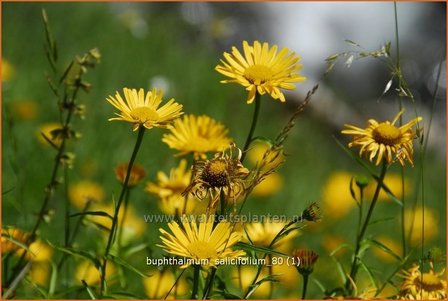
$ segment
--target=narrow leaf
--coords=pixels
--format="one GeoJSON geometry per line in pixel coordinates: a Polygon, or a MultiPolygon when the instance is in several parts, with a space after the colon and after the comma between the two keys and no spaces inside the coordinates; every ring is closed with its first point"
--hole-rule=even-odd
{"type": "Polygon", "coordinates": [[[144,273],[133,266],[124,260],[119,257],[109,254],[107,258],[108,259],[113,262],[141,276],[142,277],[150,277],[150,275],[144,273]]]}
{"type": "Polygon", "coordinates": [[[103,211],[84,211],[86,212],[81,212],[69,215],[71,216],[69,217],[83,216],[87,215],[98,216],[102,216],[110,218],[112,221],[113,219],[113,217],[107,213],[103,211]]]}
{"type": "Polygon", "coordinates": [[[388,247],[382,243],[374,239],[366,239],[364,240],[370,243],[371,243],[377,247],[381,249],[393,257],[398,261],[401,261],[401,257],[399,256],[388,247]]]}
{"type": "Polygon", "coordinates": [[[242,242],[238,242],[235,246],[235,247],[243,250],[252,251],[262,252],[265,253],[287,257],[289,256],[285,254],[271,249],[259,246],[252,245],[242,242]]]}
{"type": "Polygon", "coordinates": [[[94,293],[90,288],[86,282],[84,281],[86,280],[81,280],[82,283],[86,289],[89,295],[92,300],[96,300],[97,299],[94,293]]]}

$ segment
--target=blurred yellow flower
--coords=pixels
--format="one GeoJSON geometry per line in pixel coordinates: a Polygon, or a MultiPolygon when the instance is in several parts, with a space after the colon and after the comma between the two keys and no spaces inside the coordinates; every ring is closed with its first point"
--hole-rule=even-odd
{"type": "Polygon", "coordinates": [[[37,262],[32,264],[31,268],[28,275],[30,279],[30,281],[34,283],[43,287],[47,286],[51,270],[51,264],[48,262],[37,262]]]}
{"type": "MultiPolygon", "coordinates": [[[[101,279],[101,275],[99,271],[92,262],[86,260],[81,262],[77,265],[74,273],[74,277],[77,283],[81,283],[81,280],[84,280],[89,286],[94,285],[99,283],[101,279]]],[[[115,267],[112,262],[108,262],[106,272],[106,279],[111,277],[115,272],[115,267]]]]}
{"type": "MultiPolygon", "coordinates": [[[[247,158],[251,163],[255,165],[260,164],[267,150],[271,147],[270,143],[263,141],[258,141],[251,143],[249,150],[248,148],[247,158]]],[[[265,166],[266,170],[267,169],[274,167],[280,164],[285,160],[285,156],[282,153],[270,152],[266,161],[270,163],[265,166]]]]}
{"type": "Polygon", "coordinates": [[[38,106],[36,102],[31,100],[21,100],[19,101],[15,101],[11,102],[11,112],[13,116],[19,120],[31,120],[35,118],[37,116],[38,112],[38,106]]]}
{"type": "Polygon", "coordinates": [[[78,182],[74,183],[69,186],[68,194],[71,202],[76,208],[80,209],[84,209],[88,201],[92,203],[98,202],[102,202],[104,198],[104,191],[101,185],[95,182],[86,180],[83,180],[78,182]]]}
{"type": "MultiPolygon", "coordinates": [[[[388,173],[384,180],[385,185],[389,188],[392,193],[396,198],[401,199],[402,197],[402,179],[401,175],[392,173],[388,173]]],[[[365,200],[371,201],[374,195],[377,184],[376,180],[371,180],[368,184],[365,189],[365,200]]],[[[405,196],[409,195],[411,191],[411,183],[409,178],[404,178],[404,192],[405,196]]],[[[391,201],[391,199],[385,191],[382,188],[378,197],[378,201],[391,201]]]]}
{"type": "Polygon", "coordinates": [[[15,74],[15,70],[12,64],[7,60],[2,58],[1,63],[1,70],[2,76],[1,74],[2,79],[2,83],[4,81],[8,81],[13,78],[14,74],[15,74]]]}
{"type": "Polygon", "coordinates": [[[373,119],[368,119],[368,127],[364,129],[359,128],[355,126],[346,124],[345,126],[347,129],[342,131],[343,134],[353,135],[353,141],[349,143],[349,147],[360,146],[359,156],[365,152],[369,153],[369,159],[372,163],[375,157],[377,157],[375,164],[378,165],[384,160],[389,164],[398,160],[403,167],[406,159],[412,166],[413,162],[413,140],[416,134],[411,128],[423,119],[418,117],[399,127],[396,127],[395,124],[404,111],[402,110],[397,114],[392,122],[386,121],[380,123],[373,119]]]}
{"type": "Polygon", "coordinates": [[[165,127],[178,117],[183,114],[182,109],[183,106],[175,102],[174,99],[170,99],[166,104],[159,108],[162,101],[163,91],[161,90],[153,89],[145,94],[144,89],[140,89],[140,90],[124,88],[123,91],[125,101],[117,91],[115,97],[109,96],[106,100],[121,112],[115,114],[119,117],[110,118],[109,121],[116,120],[129,122],[133,124],[133,131],[137,130],[141,125],[148,129],[156,127],[165,127]]]}
{"type": "Polygon", "coordinates": [[[237,83],[245,87],[248,92],[247,103],[252,103],[257,92],[261,95],[267,93],[273,98],[285,103],[285,97],[280,89],[286,89],[291,90],[295,89],[294,82],[301,82],[307,79],[296,72],[303,67],[299,63],[300,57],[296,56],[294,52],[290,53],[289,48],[283,48],[277,53],[278,46],[274,44],[271,48],[267,42],[262,43],[255,41],[251,47],[247,41],[243,41],[244,57],[236,47],[232,47],[232,53],[224,52],[223,56],[225,60],[221,60],[221,65],[216,66],[215,70],[231,79],[221,81],[221,83],[237,83]]]}
{"type": "Polygon", "coordinates": [[[225,150],[230,144],[231,140],[228,136],[228,130],[224,125],[205,115],[200,116],[190,115],[185,115],[182,119],[180,118],[176,119],[172,125],[168,126],[170,133],[164,135],[162,141],[166,143],[171,148],[180,151],[179,155],[193,154],[196,160],[200,158],[206,159],[206,152],[217,152],[225,150]]]}
{"type": "Polygon", "coordinates": [[[400,291],[400,299],[419,300],[446,300],[447,296],[447,283],[444,269],[437,273],[430,262],[430,267],[428,272],[422,272],[419,265],[414,264],[411,268],[402,271],[403,282],[400,291]]]}
{"type": "MultiPolygon", "coordinates": [[[[259,222],[255,222],[249,223],[245,225],[245,234],[244,238],[246,242],[252,242],[254,245],[264,247],[269,247],[273,240],[280,231],[286,226],[287,222],[275,222],[270,220],[263,223],[259,222]]],[[[299,235],[299,231],[295,230],[284,236],[271,246],[274,249],[281,251],[286,251],[290,248],[292,239],[299,235]]]]}
{"type": "MultiPolygon", "coordinates": [[[[123,207],[120,211],[118,215],[118,228],[117,237],[121,245],[127,245],[132,241],[141,237],[146,229],[146,224],[141,216],[137,216],[133,207],[129,203],[125,211],[123,207]]],[[[89,216],[88,219],[90,221],[105,228],[110,229],[112,225],[112,221],[110,218],[103,216],[89,216]]],[[[113,216],[114,212],[114,208],[112,204],[95,204],[91,207],[93,211],[101,211],[105,212],[111,216],[113,216]]]]}
{"type": "MultiPolygon", "coordinates": [[[[176,278],[172,272],[168,270],[161,271],[157,270],[152,270],[149,272],[150,276],[143,278],[143,283],[146,295],[149,299],[164,299],[166,295],[170,290],[176,282],[176,278]]],[[[187,283],[183,276],[176,284],[172,290],[167,298],[169,300],[176,299],[180,296],[185,295],[189,290],[187,283]]]]}
{"type": "MultiPolygon", "coordinates": [[[[143,167],[135,163],[134,163],[131,169],[128,182],[128,187],[133,187],[139,184],[141,180],[145,177],[146,173],[143,167]]],[[[117,166],[116,166],[114,170],[117,180],[122,184],[124,184],[128,167],[128,163],[124,163],[117,166]]]]}
{"type": "MultiPolygon", "coordinates": [[[[352,208],[356,206],[356,202],[352,197],[350,191],[350,182],[353,176],[353,175],[348,172],[342,171],[338,171],[331,173],[323,187],[322,196],[322,213],[325,218],[333,219],[337,219],[341,218],[347,214],[352,208]]],[[[355,188],[355,193],[358,199],[359,197],[359,191],[355,188]]]]}
{"type": "Polygon", "coordinates": [[[51,141],[54,145],[58,147],[62,144],[62,140],[60,136],[54,137],[53,138],[52,131],[62,129],[63,127],[61,124],[57,123],[43,123],[38,129],[36,133],[36,136],[39,142],[43,145],[49,145],[49,143],[43,136],[43,135],[51,141]]]}
{"type": "MultiPolygon", "coordinates": [[[[328,234],[323,236],[321,240],[321,244],[325,250],[329,253],[333,252],[333,251],[341,245],[345,243],[347,243],[346,239],[338,235],[334,234],[328,234]]],[[[338,256],[344,254],[347,250],[346,248],[342,248],[334,255],[338,256]]]]}
{"type": "Polygon", "coordinates": [[[274,194],[282,189],[284,185],[283,178],[280,174],[276,173],[272,173],[264,178],[261,183],[260,183],[256,186],[252,192],[254,196],[262,197],[266,197],[270,196],[274,194]]]}
{"type": "MultiPolygon", "coordinates": [[[[177,222],[173,221],[168,224],[172,234],[169,233],[163,229],[159,229],[161,235],[162,245],[157,245],[170,254],[191,259],[206,267],[219,265],[219,261],[225,259],[230,259],[244,256],[245,252],[241,250],[232,250],[232,247],[241,240],[241,233],[234,231],[231,223],[224,221],[219,222],[214,228],[215,217],[212,214],[211,216],[201,215],[198,223],[195,221],[196,217],[190,218],[184,215],[181,219],[182,228],[177,222]]],[[[191,262],[187,262],[180,268],[185,268],[189,266],[191,262]]]]}
{"type": "Polygon", "coordinates": [[[51,247],[46,243],[41,240],[37,240],[32,243],[29,247],[30,252],[27,252],[27,258],[35,262],[44,262],[49,261],[53,254],[53,248],[51,247]]]}
{"type": "MultiPolygon", "coordinates": [[[[244,265],[243,266],[239,266],[232,269],[231,274],[231,281],[238,289],[240,291],[246,292],[254,279],[256,275],[257,271],[257,266],[244,265]]],[[[252,295],[252,297],[265,299],[269,295],[270,289],[270,282],[263,282],[258,287],[252,295]]],[[[264,268],[256,280],[258,281],[262,279],[267,276],[267,269],[264,268]]]]}
{"type": "MultiPolygon", "coordinates": [[[[387,247],[393,252],[397,255],[400,256],[402,255],[402,248],[400,243],[399,243],[395,240],[387,236],[381,235],[383,236],[376,237],[375,240],[381,243],[387,247]]],[[[389,253],[378,247],[374,246],[372,249],[374,255],[380,259],[385,262],[396,262],[396,259],[391,255],[389,253]]]]}
{"type": "Polygon", "coordinates": [[[191,170],[187,166],[187,161],[183,158],[177,167],[171,168],[169,175],[161,171],[157,172],[157,183],[153,182],[148,182],[146,186],[145,191],[158,197],[158,206],[163,213],[170,215],[177,215],[197,213],[201,213],[205,202],[200,202],[197,198],[190,196],[182,196],[182,192],[188,187],[191,179],[191,170]],[[199,208],[199,212],[195,210],[199,208]]]}
{"type": "Polygon", "coordinates": [[[431,240],[437,236],[439,227],[438,218],[436,212],[432,209],[428,207],[423,208],[421,207],[417,207],[414,212],[412,209],[407,209],[405,212],[405,225],[406,233],[411,235],[408,238],[410,242],[413,246],[421,245],[422,231],[424,227],[424,238],[426,243],[431,240]],[[422,220],[424,214],[424,225],[422,220]]]}

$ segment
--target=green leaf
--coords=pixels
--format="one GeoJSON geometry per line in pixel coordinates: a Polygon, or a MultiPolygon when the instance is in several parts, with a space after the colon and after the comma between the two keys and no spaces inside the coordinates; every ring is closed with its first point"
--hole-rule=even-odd
{"type": "Polygon", "coordinates": [[[113,219],[113,217],[107,213],[103,211],[84,211],[86,212],[81,212],[73,214],[70,215],[70,217],[82,216],[87,215],[98,216],[102,216],[110,218],[112,221],[113,219]]]}
{"type": "Polygon", "coordinates": [[[335,256],[331,255],[330,256],[335,263],[343,284],[345,284],[347,280],[347,277],[345,272],[341,263],[335,256]]]}
{"type": "Polygon", "coordinates": [[[150,275],[144,273],[139,270],[124,260],[119,257],[109,254],[107,257],[107,259],[129,270],[141,276],[142,277],[150,277],[150,275]]]}
{"type": "Polygon", "coordinates": [[[58,268],[56,264],[52,261],[51,262],[51,268],[52,268],[50,281],[48,291],[48,296],[52,296],[53,295],[55,291],[56,285],[58,278],[58,268]]]}
{"type": "Polygon", "coordinates": [[[329,255],[329,256],[333,256],[340,250],[344,248],[346,248],[352,250],[353,250],[352,246],[346,243],[342,243],[344,244],[341,244],[332,251],[329,255]]]}
{"type": "Polygon", "coordinates": [[[370,268],[366,265],[364,263],[361,259],[359,262],[360,265],[367,273],[371,282],[375,288],[376,289],[378,289],[378,285],[374,276],[370,268]]]}
{"type": "Polygon", "coordinates": [[[61,247],[53,245],[51,242],[47,241],[49,245],[56,249],[68,254],[78,257],[86,259],[92,262],[97,269],[99,270],[101,266],[101,261],[92,254],[88,252],[67,247],[61,247]]]}
{"type": "Polygon", "coordinates": [[[255,251],[270,254],[277,255],[287,257],[289,256],[285,254],[265,247],[264,247],[252,245],[242,242],[238,242],[235,246],[236,248],[248,251],[255,251]]]}
{"type": "Polygon", "coordinates": [[[280,275],[276,275],[272,274],[274,275],[269,275],[263,278],[252,285],[250,286],[248,291],[245,297],[245,299],[249,298],[258,288],[262,283],[267,282],[279,282],[278,279],[275,278],[275,276],[279,276],[280,275]]]}
{"type": "Polygon", "coordinates": [[[147,243],[142,243],[137,245],[128,247],[126,249],[122,250],[123,254],[123,257],[128,257],[145,249],[149,246],[148,245],[147,243]]]}
{"type": "Polygon", "coordinates": [[[374,239],[369,239],[367,238],[363,241],[365,241],[372,244],[381,249],[393,257],[398,261],[400,261],[403,259],[399,256],[388,247],[383,244],[380,242],[374,239]]]}
{"type": "MultiPolygon", "coordinates": [[[[49,297],[46,292],[45,290],[35,283],[31,281],[27,278],[25,277],[24,279],[25,283],[26,283],[34,288],[41,295],[43,299],[49,299],[49,297]]],[[[38,296],[34,296],[35,298],[38,296]]]]}
{"type": "Polygon", "coordinates": [[[389,217],[387,218],[383,218],[371,221],[370,223],[369,221],[369,226],[372,225],[379,223],[385,222],[387,221],[391,221],[397,219],[394,217],[389,217]]]}
{"type": "Polygon", "coordinates": [[[313,277],[310,277],[310,278],[319,288],[322,292],[323,293],[325,294],[327,290],[326,289],[322,283],[318,280],[313,277]]]}
{"type": "Polygon", "coordinates": [[[81,280],[82,283],[86,289],[89,295],[92,300],[96,300],[97,299],[94,293],[90,288],[86,282],[84,281],[86,280],[81,280]]]}

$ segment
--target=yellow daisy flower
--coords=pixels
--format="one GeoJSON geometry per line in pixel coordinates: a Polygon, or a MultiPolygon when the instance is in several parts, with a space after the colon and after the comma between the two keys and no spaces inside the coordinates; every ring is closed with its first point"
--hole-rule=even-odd
{"type": "MultiPolygon", "coordinates": [[[[209,216],[203,215],[199,216],[199,226],[196,222],[194,216],[188,217],[184,215],[181,219],[182,227],[176,222],[172,222],[168,224],[172,234],[169,233],[163,229],[159,229],[161,234],[162,245],[158,245],[165,251],[173,255],[192,259],[193,263],[197,262],[202,265],[207,266],[214,266],[218,265],[220,260],[240,257],[245,255],[245,252],[241,250],[232,250],[233,246],[241,240],[241,232],[232,232],[233,228],[232,224],[223,220],[214,227],[215,216],[211,215],[209,216]]],[[[180,268],[185,268],[192,264],[188,261],[180,268]]]]}
{"type": "Polygon", "coordinates": [[[158,197],[159,199],[158,205],[160,210],[165,214],[174,215],[190,214],[195,213],[196,209],[202,207],[202,202],[199,202],[195,197],[187,196],[188,197],[182,196],[182,192],[187,188],[190,183],[191,177],[191,170],[187,166],[187,160],[182,159],[177,167],[171,169],[169,175],[161,171],[157,172],[157,183],[153,182],[148,182],[146,186],[145,191],[158,197]]]}
{"type": "MultiPolygon", "coordinates": [[[[258,222],[249,223],[245,225],[245,241],[250,242],[257,246],[265,247],[269,247],[271,243],[278,233],[286,226],[287,222],[274,222],[270,220],[264,223],[258,222]]],[[[272,247],[274,249],[284,251],[288,250],[291,245],[291,242],[293,238],[299,235],[299,232],[295,230],[296,231],[291,231],[288,235],[284,236],[275,243],[272,247]]]]}
{"type": "Polygon", "coordinates": [[[248,92],[247,103],[249,104],[253,102],[257,92],[261,95],[267,93],[273,98],[285,103],[285,97],[280,89],[286,89],[291,90],[295,89],[294,82],[303,82],[306,78],[300,75],[297,71],[303,67],[298,62],[301,58],[296,56],[294,52],[290,53],[288,48],[283,48],[277,53],[278,48],[277,44],[270,47],[267,42],[262,43],[255,41],[252,47],[247,41],[243,41],[244,57],[236,47],[232,47],[232,53],[224,52],[223,55],[226,61],[221,60],[222,65],[216,66],[215,70],[231,79],[221,81],[221,83],[237,83],[245,87],[248,92]]]}
{"type": "Polygon", "coordinates": [[[395,124],[404,111],[402,110],[397,114],[392,122],[386,121],[380,123],[373,119],[368,120],[368,127],[364,129],[359,128],[355,126],[346,124],[347,129],[342,131],[343,134],[354,135],[353,141],[349,143],[349,147],[360,146],[360,156],[365,152],[370,153],[369,159],[372,163],[375,157],[377,157],[375,164],[379,165],[383,159],[389,164],[390,164],[398,160],[403,167],[406,159],[412,166],[413,162],[413,147],[412,143],[415,133],[411,128],[422,120],[422,117],[417,117],[400,127],[396,127],[395,124]]]}
{"type": "Polygon", "coordinates": [[[165,298],[166,295],[170,290],[175,283],[174,287],[171,291],[167,299],[170,300],[175,299],[179,296],[185,295],[188,291],[188,286],[186,280],[182,277],[176,284],[176,279],[174,275],[171,271],[165,270],[162,271],[156,270],[149,271],[150,277],[143,278],[143,283],[146,294],[149,299],[156,299],[160,300],[165,298]]]}
{"type": "Polygon", "coordinates": [[[421,273],[419,265],[415,265],[407,270],[402,271],[402,278],[404,278],[403,282],[401,286],[400,295],[401,299],[418,300],[436,300],[438,299],[443,300],[447,298],[447,281],[443,279],[444,270],[438,273],[435,272],[431,263],[430,264],[430,268],[428,272],[421,273]]]}
{"type": "Polygon", "coordinates": [[[196,160],[200,158],[205,159],[207,152],[217,152],[225,150],[231,142],[231,139],[227,137],[228,133],[228,129],[224,125],[205,115],[200,116],[190,115],[186,115],[181,119],[175,120],[173,124],[168,127],[171,133],[164,135],[162,141],[166,143],[171,148],[180,151],[179,155],[184,155],[189,153],[193,153],[196,160]]]}
{"type": "Polygon", "coordinates": [[[156,127],[165,127],[169,124],[176,118],[183,114],[181,111],[183,106],[175,102],[175,99],[170,99],[166,104],[159,108],[162,101],[163,91],[161,90],[153,89],[145,94],[144,89],[140,89],[140,90],[124,88],[123,92],[125,99],[124,101],[117,90],[115,97],[109,96],[106,100],[121,112],[115,114],[119,117],[110,118],[109,121],[118,120],[129,122],[133,124],[133,131],[137,130],[141,125],[148,129],[156,127]]]}
{"type": "Polygon", "coordinates": [[[244,192],[245,187],[244,178],[249,174],[249,170],[242,165],[240,161],[241,157],[241,150],[232,145],[229,149],[229,152],[224,151],[220,153],[215,154],[214,158],[209,160],[199,160],[194,162],[192,180],[190,184],[185,190],[183,194],[185,195],[190,193],[202,201],[205,197],[210,197],[209,208],[214,208],[222,191],[226,200],[231,200],[235,203],[239,195],[244,192]],[[235,157],[233,153],[233,148],[236,148],[237,153],[235,157]]]}

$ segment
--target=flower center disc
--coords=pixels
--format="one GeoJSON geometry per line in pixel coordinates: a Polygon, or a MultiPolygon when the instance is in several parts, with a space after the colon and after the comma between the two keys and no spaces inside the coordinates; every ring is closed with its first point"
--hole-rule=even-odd
{"type": "Polygon", "coordinates": [[[423,273],[422,277],[420,277],[420,276],[415,279],[415,283],[417,287],[421,287],[423,290],[430,291],[443,290],[443,285],[436,275],[435,275],[428,273],[423,273]]]}
{"type": "Polygon", "coordinates": [[[216,250],[207,242],[203,241],[196,241],[192,243],[188,246],[188,250],[192,256],[193,257],[197,259],[209,259],[214,258],[218,255],[217,254],[216,250]]]}
{"type": "Polygon", "coordinates": [[[392,125],[387,123],[382,123],[378,125],[378,127],[373,130],[372,134],[375,141],[386,145],[393,145],[398,143],[401,136],[401,133],[399,129],[392,125]]]}
{"type": "Polygon", "coordinates": [[[250,82],[256,85],[259,85],[264,83],[272,78],[273,74],[272,70],[270,68],[263,65],[255,65],[248,67],[244,72],[244,77],[250,82]]]}
{"type": "Polygon", "coordinates": [[[205,168],[204,172],[202,176],[203,180],[213,187],[222,187],[228,185],[227,172],[227,166],[225,161],[220,159],[214,159],[216,160],[211,160],[207,166],[205,168]]]}
{"type": "Polygon", "coordinates": [[[159,115],[155,110],[148,107],[138,107],[133,109],[130,113],[131,117],[138,121],[142,123],[145,123],[149,121],[154,121],[158,119],[159,115]]]}

